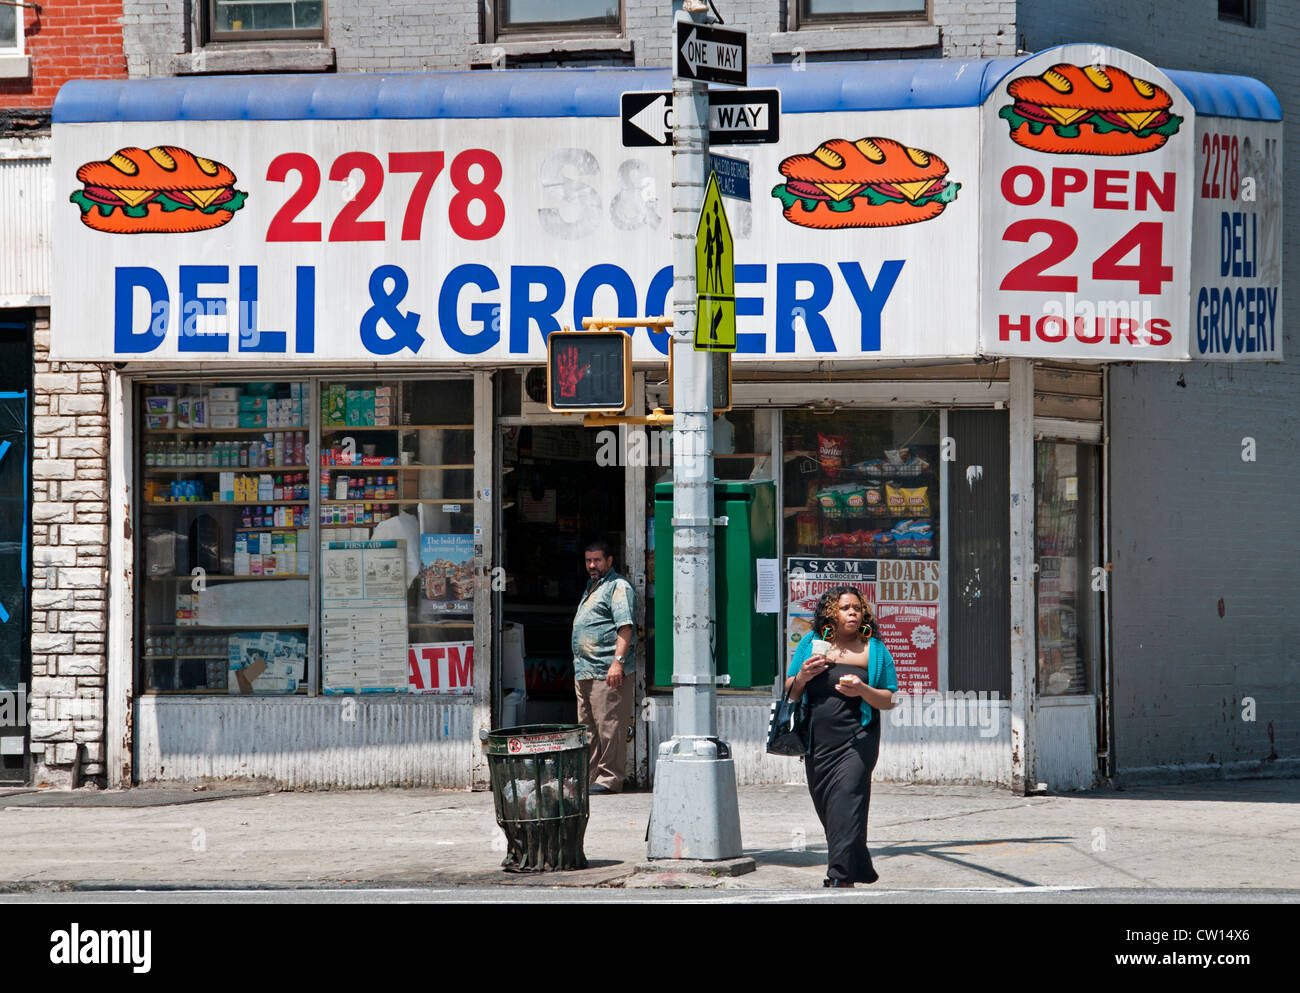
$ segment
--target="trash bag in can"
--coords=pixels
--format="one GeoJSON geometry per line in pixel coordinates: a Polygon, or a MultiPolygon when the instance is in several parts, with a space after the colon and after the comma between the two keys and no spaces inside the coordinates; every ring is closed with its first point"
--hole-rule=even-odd
{"type": "Polygon", "coordinates": [[[507,837],[507,854],[501,866],[507,871],[524,872],[582,869],[588,866],[582,846],[589,813],[588,770],[589,755],[585,725],[539,724],[491,730],[487,738],[487,754],[497,822],[507,837]]]}

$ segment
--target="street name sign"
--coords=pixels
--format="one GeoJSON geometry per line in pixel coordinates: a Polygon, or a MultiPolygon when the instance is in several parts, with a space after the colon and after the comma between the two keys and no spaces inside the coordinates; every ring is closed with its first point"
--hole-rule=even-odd
{"type": "Polygon", "coordinates": [[[701,351],[734,351],[737,345],[734,273],[734,241],[722,201],[721,192],[716,173],[710,172],[696,233],[695,260],[696,264],[697,308],[694,348],[701,351]]]}
{"type": "Polygon", "coordinates": [[[698,81],[743,86],[747,84],[747,34],[743,31],[698,25],[686,20],[676,21],[676,57],[675,76],[698,81]]]}
{"type": "Polygon", "coordinates": [[[750,165],[748,161],[710,152],[708,156],[708,168],[718,179],[720,191],[722,196],[747,202],[751,202],[750,165]]]}
{"type": "MultiPolygon", "coordinates": [[[[778,89],[709,90],[709,140],[711,145],[774,143],[780,141],[780,94],[778,89]]],[[[672,144],[673,94],[665,91],[632,91],[621,94],[622,143],[624,147],[666,147],[672,144]]]]}

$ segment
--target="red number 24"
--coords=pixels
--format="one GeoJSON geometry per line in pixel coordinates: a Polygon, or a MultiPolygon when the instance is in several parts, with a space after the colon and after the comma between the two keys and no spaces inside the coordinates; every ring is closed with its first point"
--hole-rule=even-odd
{"type": "MultiPolygon", "coordinates": [[[[1029,219],[1009,224],[1003,236],[1004,241],[1028,242],[1034,234],[1048,234],[1051,240],[1043,249],[1008,271],[999,288],[1003,290],[1027,292],[1076,292],[1078,287],[1078,277],[1064,274],[1048,275],[1046,269],[1066,260],[1078,246],[1078,233],[1066,222],[1044,219],[1029,219]]],[[[1099,280],[1136,282],[1139,294],[1159,294],[1163,283],[1173,281],[1173,268],[1163,264],[1162,251],[1163,225],[1159,222],[1139,222],[1095,260],[1091,268],[1092,279],[1099,280]],[[1138,252],[1138,262],[1127,264],[1122,262],[1136,248],[1138,252]]]]}

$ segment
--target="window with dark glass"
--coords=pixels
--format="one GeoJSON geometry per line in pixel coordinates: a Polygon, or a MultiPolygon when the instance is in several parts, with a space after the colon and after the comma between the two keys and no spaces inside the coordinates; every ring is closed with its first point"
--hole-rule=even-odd
{"type": "Polygon", "coordinates": [[[228,41],[289,38],[321,38],[324,32],[324,0],[209,0],[209,37],[216,41],[228,41]]]}
{"type": "Polygon", "coordinates": [[[847,21],[875,19],[922,19],[928,16],[928,0],[799,0],[799,19],[801,23],[847,21]]]}
{"type": "Polygon", "coordinates": [[[617,28],[620,23],[620,0],[574,0],[561,4],[548,0],[501,0],[497,5],[497,32],[529,32],[558,29],[588,29],[617,28]]]}
{"type": "Polygon", "coordinates": [[[1218,16],[1220,20],[1235,22],[1250,26],[1254,26],[1256,22],[1256,5],[1255,0],[1218,0],[1218,16]]]}
{"type": "Polygon", "coordinates": [[[1101,582],[1096,578],[1098,538],[1098,480],[1096,450],[1093,446],[1064,442],[1041,441],[1036,444],[1035,515],[1036,559],[1038,690],[1041,695],[1081,694],[1090,691],[1094,659],[1098,656],[1101,582]]]}
{"type": "Polygon", "coordinates": [[[8,52],[21,51],[21,23],[20,8],[0,4],[0,52],[8,52]]]}

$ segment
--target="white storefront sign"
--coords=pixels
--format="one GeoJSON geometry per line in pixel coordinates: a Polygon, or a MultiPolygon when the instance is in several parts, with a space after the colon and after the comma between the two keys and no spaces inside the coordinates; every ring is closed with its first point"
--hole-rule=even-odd
{"type": "MultiPolygon", "coordinates": [[[[55,244],[53,359],[160,363],[239,362],[258,367],[278,358],[307,362],[534,364],[545,360],[545,335],[590,316],[649,316],[671,310],[669,149],[623,147],[616,97],[609,116],[58,122],[54,129],[55,244]]],[[[1206,350],[1191,329],[1213,325],[1214,295],[1197,311],[1198,287],[1218,286],[1219,332],[1239,314],[1255,340],[1219,357],[1281,357],[1276,280],[1240,268],[1218,276],[1221,211],[1251,214],[1232,232],[1260,248],[1261,274],[1281,255],[1267,200],[1252,207],[1196,199],[1201,133],[1189,100],[1158,68],[1115,49],[1072,44],[1040,54],[1008,73],[979,105],[783,113],[780,143],[730,148],[750,166],[753,200],[734,209],[738,360],[895,360],[1007,355],[1068,359],[1169,360],[1206,350]],[[1206,207],[1204,236],[1193,239],[1193,202],[1206,207]],[[1223,318],[1224,291],[1231,291],[1231,318],[1223,318]]],[[[1228,121],[1219,131],[1262,150],[1281,125],[1228,121]]],[[[663,360],[668,336],[641,328],[633,333],[635,360],[663,360]]],[[[361,83],[342,79],[320,83],[339,101],[361,83]]],[[[591,83],[619,89],[621,77],[593,75],[591,83]]]]}
{"type": "Polygon", "coordinates": [[[983,305],[981,348],[987,354],[1044,358],[1175,359],[1188,357],[1188,327],[1184,304],[1188,292],[1193,190],[1194,111],[1188,99],[1159,69],[1136,57],[1104,46],[1071,45],[1045,52],[1015,68],[994,90],[984,104],[983,305]]]}
{"type": "Polygon", "coordinates": [[[1283,337],[1282,312],[1282,124],[1204,116],[1197,118],[1194,190],[1197,204],[1192,235],[1191,318],[1190,352],[1193,358],[1223,361],[1282,359],[1283,337]]]}

